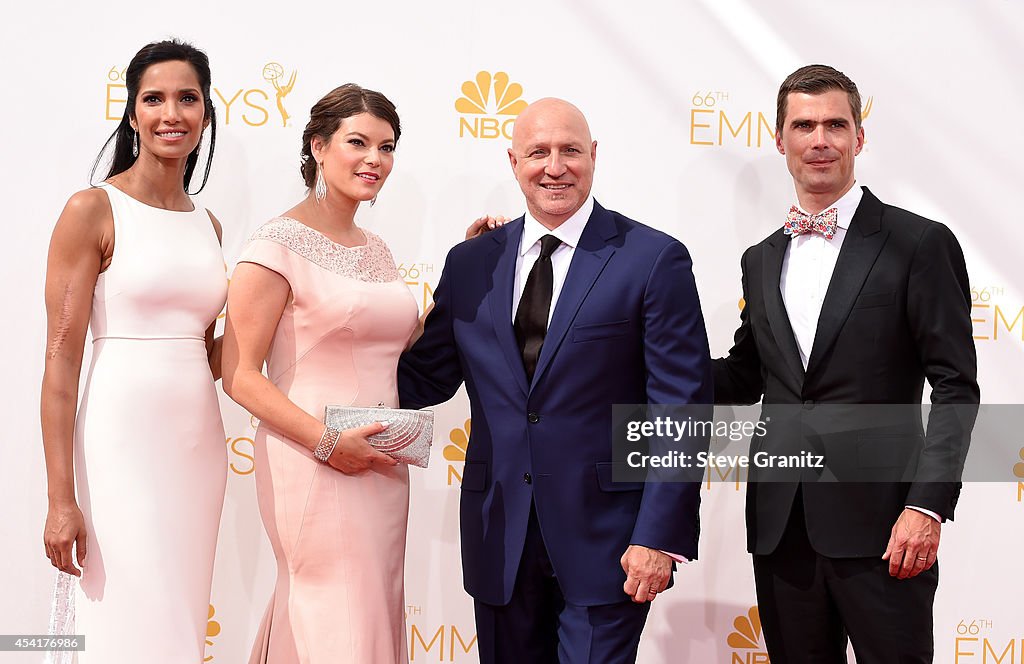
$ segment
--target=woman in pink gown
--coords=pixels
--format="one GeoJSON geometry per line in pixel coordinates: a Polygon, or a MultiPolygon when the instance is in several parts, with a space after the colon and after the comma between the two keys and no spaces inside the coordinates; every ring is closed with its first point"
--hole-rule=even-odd
{"type": "Polygon", "coordinates": [[[407,661],[404,610],[404,563],[409,495],[408,469],[369,446],[365,437],[382,430],[387,422],[341,432],[325,428],[323,417],[326,404],[397,407],[396,369],[399,356],[417,327],[417,306],[382,239],[356,226],[353,218],[360,202],[373,200],[391,171],[400,125],[393,105],[383,95],[349,84],[336,89],[315,104],[303,135],[302,172],[310,194],[296,206],[259,228],[241,254],[229,291],[224,354],[224,391],[261,421],[256,437],[256,486],[261,515],[278,563],[275,589],[252,651],[251,663],[288,664],[390,663],[407,661]]]}

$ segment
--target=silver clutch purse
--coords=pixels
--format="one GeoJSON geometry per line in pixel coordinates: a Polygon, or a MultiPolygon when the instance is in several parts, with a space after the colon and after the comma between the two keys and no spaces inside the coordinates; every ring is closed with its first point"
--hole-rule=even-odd
{"type": "Polygon", "coordinates": [[[385,408],[381,403],[378,407],[355,407],[327,405],[325,409],[325,425],[340,430],[350,429],[368,425],[375,422],[388,421],[389,425],[385,430],[367,438],[370,445],[400,462],[425,468],[428,464],[433,435],[433,411],[385,408]]]}

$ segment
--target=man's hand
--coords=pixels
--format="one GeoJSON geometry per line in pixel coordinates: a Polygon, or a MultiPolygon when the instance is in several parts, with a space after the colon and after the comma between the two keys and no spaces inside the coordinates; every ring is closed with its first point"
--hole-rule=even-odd
{"type": "Polygon", "coordinates": [[[941,524],[933,518],[916,510],[905,508],[893,527],[888,545],[881,559],[889,561],[889,574],[900,579],[911,578],[932,567],[936,560],[941,531],[941,524]]]}
{"type": "Polygon", "coordinates": [[[624,586],[624,592],[631,597],[633,602],[638,603],[653,601],[659,592],[663,591],[666,587],[670,578],[672,566],[672,559],[666,554],[658,550],[638,545],[630,545],[619,561],[627,576],[624,586]]]}

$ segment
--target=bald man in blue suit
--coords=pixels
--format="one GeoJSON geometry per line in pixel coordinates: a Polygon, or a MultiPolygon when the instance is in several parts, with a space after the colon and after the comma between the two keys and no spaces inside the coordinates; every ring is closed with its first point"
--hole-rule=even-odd
{"type": "Polygon", "coordinates": [[[449,400],[465,381],[474,422],[461,487],[461,539],[465,588],[474,597],[481,661],[486,663],[633,662],[651,601],[671,584],[675,562],[697,558],[699,482],[616,482],[612,476],[612,404],[709,404],[712,398],[708,343],[687,249],[676,239],[601,207],[590,195],[597,148],[582,112],[564,100],[544,99],[529,106],[516,119],[509,159],[527,201],[527,214],[495,230],[454,247],[449,253],[422,336],[399,363],[399,389],[403,408],[423,408],[449,400]]]}

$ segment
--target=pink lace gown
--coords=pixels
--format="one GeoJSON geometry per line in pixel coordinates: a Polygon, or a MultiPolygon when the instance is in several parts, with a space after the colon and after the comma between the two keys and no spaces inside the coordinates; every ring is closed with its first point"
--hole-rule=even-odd
{"type": "MultiPolygon", "coordinates": [[[[276,587],[253,648],[250,662],[276,664],[384,664],[407,661],[404,609],[404,564],[409,494],[407,466],[376,468],[351,476],[315,461],[308,449],[261,424],[256,434],[256,486],[261,515],[278,563],[276,587]]],[[[397,407],[396,364],[417,323],[417,304],[399,274],[391,253],[379,237],[367,231],[364,246],[344,247],[292,218],[276,218],[258,229],[238,260],[258,264],[281,274],[292,290],[267,357],[267,377],[296,404],[322,421],[326,404],[397,407]]]]}

